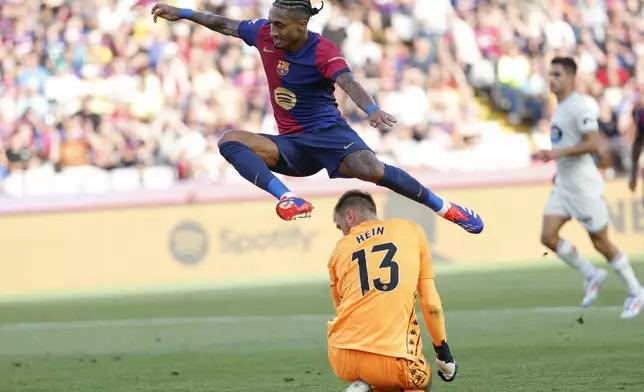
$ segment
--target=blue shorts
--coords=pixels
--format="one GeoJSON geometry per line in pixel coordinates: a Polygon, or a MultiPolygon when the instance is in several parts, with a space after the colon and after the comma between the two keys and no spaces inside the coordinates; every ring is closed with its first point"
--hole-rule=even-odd
{"type": "Polygon", "coordinates": [[[325,168],[330,178],[342,178],[347,177],[338,172],[341,161],[348,155],[354,152],[364,150],[372,151],[353,129],[348,125],[337,125],[330,128],[298,134],[274,135],[261,134],[274,142],[279,149],[280,157],[278,162],[271,170],[278,173],[294,177],[305,177],[313,175],[325,168]]]}

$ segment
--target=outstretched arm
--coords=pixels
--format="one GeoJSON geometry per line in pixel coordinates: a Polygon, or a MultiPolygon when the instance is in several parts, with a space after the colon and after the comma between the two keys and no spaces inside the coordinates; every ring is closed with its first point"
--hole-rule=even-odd
{"type": "Polygon", "coordinates": [[[160,18],[170,21],[177,21],[182,19],[186,19],[220,33],[228,36],[239,37],[238,29],[241,21],[231,19],[215,14],[195,11],[188,9],[182,9],[162,3],[156,3],[152,9],[151,13],[155,23],[160,18]]]}
{"type": "Polygon", "coordinates": [[[186,19],[201,25],[222,34],[235,37],[239,37],[238,29],[241,21],[230,19],[216,14],[201,12],[193,12],[186,19]]]}
{"type": "Polygon", "coordinates": [[[360,109],[366,112],[370,106],[375,106],[376,104],[374,99],[362,86],[352,72],[344,72],[337,77],[336,82],[356,104],[360,109]]]}
{"type": "Polygon", "coordinates": [[[364,88],[359,82],[356,77],[352,72],[344,72],[337,77],[336,82],[347,94],[359,108],[368,114],[370,122],[373,127],[385,126],[389,127],[394,125],[397,121],[394,117],[380,109],[377,105],[374,99],[364,88]]]}
{"type": "Polygon", "coordinates": [[[347,94],[355,104],[369,116],[371,126],[376,127],[390,127],[396,123],[396,119],[389,114],[381,110],[377,105],[374,99],[362,86],[358,81],[355,75],[350,71],[349,67],[337,46],[326,39],[322,39],[318,46],[316,54],[316,61],[318,68],[323,76],[339,85],[347,94]]]}

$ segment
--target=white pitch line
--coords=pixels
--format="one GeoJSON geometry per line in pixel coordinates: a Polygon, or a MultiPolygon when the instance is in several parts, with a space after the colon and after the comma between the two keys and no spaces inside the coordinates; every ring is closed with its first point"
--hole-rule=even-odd
{"type": "MultiPolygon", "coordinates": [[[[166,326],[196,324],[256,323],[287,320],[291,322],[326,322],[333,316],[309,314],[310,315],[258,316],[219,316],[155,318],[75,321],[35,322],[0,324],[0,332],[9,331],[54,330],[87,329],[100,328],[166,326]]],[[[614,306],[605,306],[603,307],[593,307],[586,310],[576,307],[544,307],[522,308],[492,309],[452,311],[446,312],[447,316],[468,315],[504,314],[509,315],[534,314],[563,314],[568,313],[579,314],[583,311],[618,311],[622,307],[614,306]]]]}
{"type": "Polygon", "coordinates": [[[325,315],[289,315],[287,316],[213,316],[191,317],[175,317],[140,319],[89,320],[85,321],[36,322],[20,323],[0,324],[0,332],[5,331],[28,330],[50,330],[83,329],[114,327],[134,327],[165,326],[195,324],[218,324],[248,322],[249,323],[257,323],[281,320],[296,321],[313,321],[328,320],[332,318],[325,315]]]}

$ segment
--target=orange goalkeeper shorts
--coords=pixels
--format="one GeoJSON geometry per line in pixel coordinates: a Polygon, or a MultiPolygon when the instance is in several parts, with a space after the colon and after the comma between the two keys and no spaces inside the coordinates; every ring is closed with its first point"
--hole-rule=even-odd
{"type": "Polygon", "coordinates": [[[333,347],[329,345],[328,350],[330,364],[337,377],[348,382],[353,382],[360,379],[371,385],[374,390],[392,391],[407,390],[421,390],[427,387],[431,380],[431,368],[422,354],[413,360],[392,357],[361,351],[333,347]]]}

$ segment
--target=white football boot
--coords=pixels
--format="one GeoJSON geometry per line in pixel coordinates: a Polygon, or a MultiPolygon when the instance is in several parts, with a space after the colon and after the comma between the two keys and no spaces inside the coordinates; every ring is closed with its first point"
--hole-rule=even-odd
{"type": "Polygon", "coordinates": [[[629,294],[625,301],[624,305],[623,310],[620,317],[622,319],[628,319],[636,317],[640,312],[644,304],[644,288],[640,288],[639,292],[635,294],[629,294]]]}
{"type": "Polygon", "coordinates": [[[596,273],[585,281],[585,295],[582,301],[581,306],[585,308],[593,304],[598,296],[599,290],[602,285],[606,279],[607,275],[606,270],[600,268],[596,268],[596,273]]]}
{"type": "Polygon", "coordinates": [[[344,392],[371,392],[371,388],[369,384],[368,384],[362,380],[357,380],[351,384],[344,392]]]}

